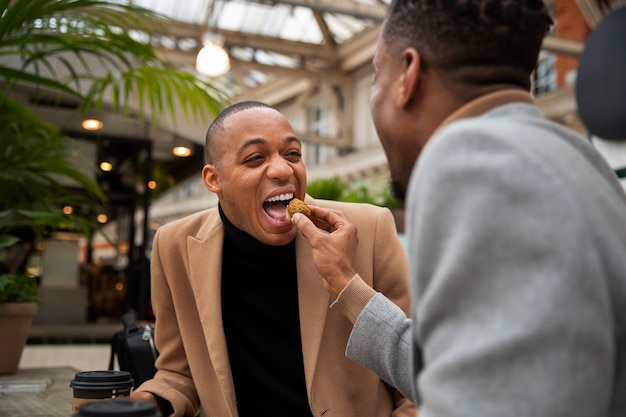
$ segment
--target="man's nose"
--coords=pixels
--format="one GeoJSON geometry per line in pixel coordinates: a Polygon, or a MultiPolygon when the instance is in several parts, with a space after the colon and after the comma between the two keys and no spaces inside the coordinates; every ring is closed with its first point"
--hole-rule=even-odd
{"type": "Polygon", "coordinates": [[[279,157],[281,158],[275,158],[271,160],[268,170],[268,177],[273,178],[284,180],[288,179],[292,175],[294,171],[289,162],[284,159],[285,158],[279,157]]]}

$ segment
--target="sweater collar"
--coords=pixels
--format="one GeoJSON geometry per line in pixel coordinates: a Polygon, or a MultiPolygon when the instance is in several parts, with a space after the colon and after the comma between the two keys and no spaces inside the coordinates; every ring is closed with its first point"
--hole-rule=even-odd
{"type": "Polygon", "coordinates": [[[495,108],[506,104],[524,102],[522,103],[534,104],[534,100],[531,94],[523,90],[510,88],[483,95],[465,104],[451,114],[439,125],[434,133],[436,133],[444,127],[449,124],[460,119],[479,116],[495,108]]]}
{"type": "Polygon", "coordinates": [[[218,203],[219,214],[224,225],[225,234],[225,238],[230,240],[233,244],[233,248],[242,254],[260,259],[275,259],[279,256],[295,250],[295,239],[291,242],[282,246],[276,246],[268,245],[258,240],[246,232],[238,228],[228,220],[220,205],[218,203]]]}

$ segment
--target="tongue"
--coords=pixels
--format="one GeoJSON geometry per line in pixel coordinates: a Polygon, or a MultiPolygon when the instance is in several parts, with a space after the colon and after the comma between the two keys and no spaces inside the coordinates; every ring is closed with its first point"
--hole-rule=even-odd
{"type": "Polygon", "coordinates": [[[270,203],[264,203],[264,210],[272,217],[276,219],[283,220],[286,218],[286,205],[282,202],[274,202],[270,203]]]}

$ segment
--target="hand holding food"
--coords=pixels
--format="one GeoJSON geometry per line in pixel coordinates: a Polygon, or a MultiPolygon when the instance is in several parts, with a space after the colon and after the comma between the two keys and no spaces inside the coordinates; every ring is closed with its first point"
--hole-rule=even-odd
{"type": "Polygon", "coordinates": [[[324,280],[324,286],[330,294],[336,298],[352,279],[356,273],[354,266],[358,241],[357,227],[349,221],[345,213],[337,210],[312,205],[311,207],[307,207],[311,213],[311,217],[300,216],[294,223],[302,235],[310,244],[314,263],[318,271],[324,280]]]}

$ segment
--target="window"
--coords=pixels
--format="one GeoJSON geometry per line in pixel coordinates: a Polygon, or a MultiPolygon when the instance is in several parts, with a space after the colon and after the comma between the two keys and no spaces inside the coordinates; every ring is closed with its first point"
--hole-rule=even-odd
{"type": "Polygon", "coordinates": [[[532,82],[533,82],[532,90],[534,95],[536,96],[556,90],[557,85],[556,68],[556,57],[553,55],[547,55],[539,60],[538,64],[533,74],[532,82]]]}
{"type": "MultiPolygon", "coordinates": [[[[308,130],[310,134],[320,136],[328,136],[331,134],[332,120],[330,109],[328,105],[323,103],[314,106],[309,109],[309,117],[308,130]]],[[[319,165],[327,163],[329,160],[331,152],[331,146],[324,144],[308,144],[305,155],[305,163],[310,166],[319,165]]]]}

